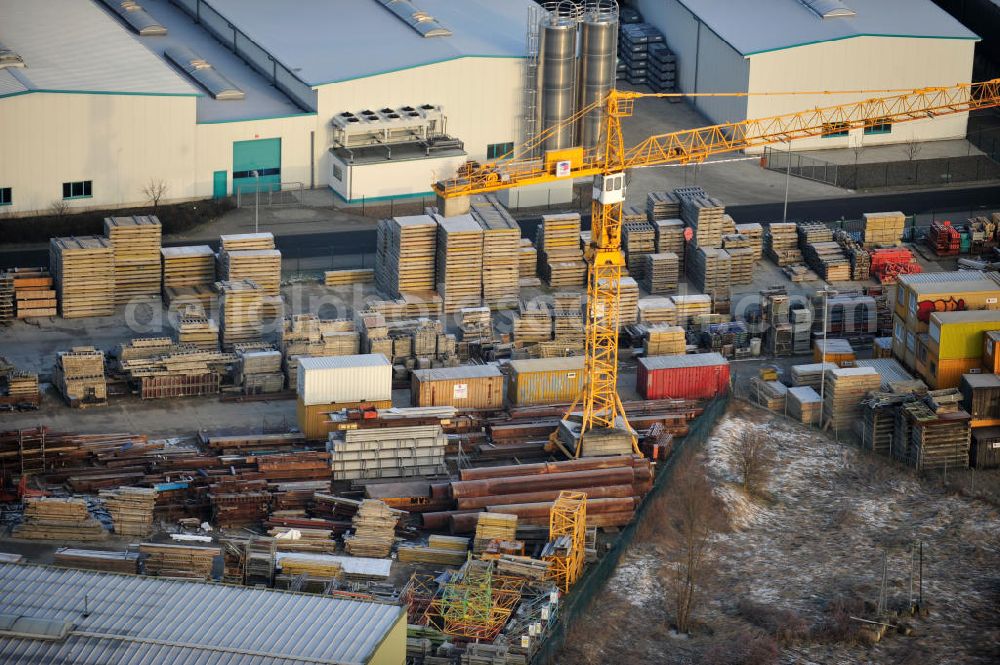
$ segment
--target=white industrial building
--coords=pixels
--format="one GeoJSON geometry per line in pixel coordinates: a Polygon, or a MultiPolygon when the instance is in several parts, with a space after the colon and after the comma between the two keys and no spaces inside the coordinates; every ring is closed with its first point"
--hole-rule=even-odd
{"type": "MultiPolygon", "coordinates": [[[[750,92],[751,97],[694,97],[693,104],[714,122],[723,123],[796,112],[801,110],[856,101],[873,95],[752,96],[764,92],[842,90],[892,90],[951,85],[971,81],[974,47],[979,38],[929,0],[746,0],[734,3],[717,0],[636,0],[635,4],[646,20],[664,33],[668,45],[678,56],[678,87],[685,93],[750,92]]],[[[830,135],[797,141],[792,146],[797,149],[839,148],[907,141],[965,138],[967,113],[843,133],[832,128],[830,135]]]]}
{"type": "Polygon", "coordinates": [[[149,203],[143,191],[151,181],[167,185],[163,202],[230,195],[237,190],[300,182],[304,188],[328,187],[347,202],[429,194],[431,182],[452,174],[463,161],[499,155],[520,138],[527,24],[531,0],[300,0],[142,0],[136,4],[117,0],[0,0],[0,214],[27,215],[64,205],[74,208],[102,208],[149,203]]]}

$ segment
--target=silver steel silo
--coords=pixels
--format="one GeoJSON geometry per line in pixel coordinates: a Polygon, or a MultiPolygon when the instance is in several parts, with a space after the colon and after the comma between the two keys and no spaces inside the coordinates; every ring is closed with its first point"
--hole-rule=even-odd
{"type": "MultiPolygon", "coordinates": [[[[547,14],[543,16],[539,32],[539,79],[541,106],[540,110],[541,130],[545,131],[570,119],[576,111],[577,95],[576,83],[577,69],[577,43],[580,8],[573,2],[565,1],[556,3],[546,3],[547,14]]],[[[569,148],[576,145],[576,127],[572,124],[567,124],[554,132],[544,143],[544,150],[569,148]]]]}
{"type": "MultiPolygon", "coordinates": [[[[618,8],[616,0],[589,0],[584,7],[581,23],[581,39],[577,110],[582,109],[595,102],[603,99],[614,86],[616,71],[618,20],[618,8]]],[[[604,108],[584,114],[579,123],[579,143],[586,149],[597,148],[601,151],[600,141],[603,122],[605,117],[604,108]]]]}

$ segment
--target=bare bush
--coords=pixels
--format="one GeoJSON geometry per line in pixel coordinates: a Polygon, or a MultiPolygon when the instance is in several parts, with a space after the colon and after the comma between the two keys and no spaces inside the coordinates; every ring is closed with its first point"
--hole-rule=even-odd
{"type": "Polygon", "coordinates": [[[903,144],[903,151],[909,161],[914,161],[920,153],[922,149],[922,143],[915,138],[912,138],[903,144]]]}
{"type": "Polygon", "coordinates": [[[716,641],[705,653],[701,659],[702,665],[772,665],[777,662],[781,651],[774,639],[760,631],[744,629],[724,639],[716,641]]]}
{"type": "Polygon", "coordinates": [[[51,214],[60,219],[62,219],[67,213],[69,209],[69,204],[64,200],[56,200],[50,204],[49,209],[51,214]]]}
{"type": "Polygon", "coordinates": [[[864,600],[855,596],[838,596],[830,601],[826,609],[828,614],[813,630],[813,639],[820,641],[850,645],[855,645],[863,640],[861,624],[850,617],[861,617],[865,615],[866,609],[864,600]]]}
{"type": "Polygon", "coordinates": [[[143,188],[142,192],[152,204],[152,214],[155,215],[157,210],[158,205],[161,199],[167,193],[168,185],[162,179],[150,178],[149,182],[143,188]]]}
{"type": "Polygon", "coordinates": [[[755,626],[765,631],[781,644],[792,644],[808,639],[810,627],[807,621],[794,611],[763,604],[747,599],[741,599],[738,604],[739,615],[755,626]]]}
{"type": "Polygon", "coordinates": [[[734,448],[736,463],[744,491],[752,495],[758,494],[766,483],[770,473],[770,468],[773,462],[773,456],[763,430],[755,427],[747,427],[741,431],[735,441],[734,448]]]}

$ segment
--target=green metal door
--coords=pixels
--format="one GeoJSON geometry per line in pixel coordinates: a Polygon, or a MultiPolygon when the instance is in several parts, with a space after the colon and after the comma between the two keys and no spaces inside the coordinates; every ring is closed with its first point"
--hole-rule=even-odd
{"type": "Polygon", "coordinates": [[[252,193],[259,184],[260,191],[276,191],[280,190],[281,174],[281,138],[233,142],[233,192],[252,193]]]}
{"type": "Polygon", "coordinates": [[[215,171],[213,175],[213,198],[218,199],[223,198],[227,196],[227,171],[223,170],[224,171],[215,171]]]}

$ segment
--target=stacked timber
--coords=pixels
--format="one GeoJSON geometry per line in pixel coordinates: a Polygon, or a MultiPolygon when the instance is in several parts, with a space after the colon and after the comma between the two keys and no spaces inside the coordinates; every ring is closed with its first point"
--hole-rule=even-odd
{"type": "Polygon", "coordinates": [[[623,222],[622,233],[622,243],[628,269],[631,276],[640,281],[644,279],[646,274],[646,262],[644,257],[656,251],[656,230],[654,226],[645,220],[645,215],[640,211],[641,221],[623,222]]]}
{"type": "Polygon", "coordinates": [[[389,508],[384,502],[377,500],[365,499],[361,503],[352,521],[353,533],[344,536],[345,551],[353,556],[364,556],[381,558],[389,556],[395,540],[395,526],[404,512],[389,508]]]}
{"type": "Polygon", "coordinates": [[[347,286],[357,284],[365,284],[374,282],[374,269],[347,269],[324,271],[324,285],[328,287],[334,287],[347,286]]]}
{"type": "Polygon", "coordinates": [[[340,561],[334,558],[322,558],[297,555],[283,555],[280,560],[281,574],[279,578],[293,578],[301,576],[311,579],[327,581],[341,579],[343,575],[343,567],[340,561]]]}
{"type": "Polygon", "coordinates": [[[830,372],[838,367],[835,363],[829,362],[818,363],[795,365],[791,367],[791,377],[793,386],[799,387],[804,386],[811,387],[818,391],[823,380],[824,374],[830,372]]]}
{"type": "Polygon", "coordinates": [[[906,217],[903,212],[889,212],[864,213],[863,218],[864,225],[863,232],[863,242],[866,249],[888,246],[896,246],[900,244],[905,228],[906,217]]]}
{"type": "Polygon", "coordinates": [[[767,381],[757,377],[750,378],[750,395],[754,402],[770,410],[780,412],[785,410],[788,389],[785,385],[778,381],[767,381]]]}
{"type": "MultiPolygon", "coordinates": [[[[863,448],[881,455],[888,456],[892,455],[897,426],[897,420],[902,417],[899,412],[902,404],[915,401],[916,397],[909,395],[880,392],[873,392],[862,402],[863,416],[861,423],[861,444],[863,448]]],[[[910,429],[907,425],[907,438],[910,429]]]]}
{"type": "Polygon", "coordinates": [[[660,296],[651,296],[640,299],[637,306],[639,318],[639,322],[646,324],[659,324],[663,323],[673,325],[677,325],[678,317],[678,311],[677,306],[672,298],[660,296]]]}
{"type": "Polygon", "coordinates": [[[723,250],[729,254],[731,266],[731,283],[735,285],[748,285],[753,283],[753,269],[755,262],[754,250],[749,247],[744,247],[723,250]]]}
{"type": "Polygon", "coordinates": [[[30,402],[37,403],[40,399],[40,390],[38,374],[21,370],[0,355],[0,396],[5,396],[19,402],[30,402]]]}
{"type": "Polygon", "coordinates": [[[864,281],[870,279],[871,267],[871,254],[866,250],[846,231],[839,229],[834,232],[834,240],[841,248],[850,261],[851,269],[851,279],[855,281],[864,281]]]}
{"type": "Polygon", "coordinates": [[[800,249],[805,252],[808,245],[815,243],[828,243],[833,241],[833,231],[825,224],[821,222],[803,222],[798,224],[797,229],[799,245],[800,249]]]}
{"type": "Polygon", "coordinates": [[[398,561],[410,563],[421,563],[452,566],[460,566],[467,560],[469,544],[469,538],[433,534],[429,536],[427,546],[420,546],[400,547],[397,551],[398,561]]]}
{"type": "Polygon", "coordinates": [[[701,248],[716,248],[721,246],[721,239],[724,229],[724,206],[721,201],[708,196],[700,195],[681,197],[681,219],[692,229],[695,243],[701,248]]]}
{"type": "Polygon", "coordinates": [[[665,324],[649,326],[647,335],[644,340],[643,352],[645,356],[682,355],[686,352],[686,338],[684,329],[678,326],[665,324]]]}
{"type": "Polygon", "coordinates": [[[968,413],[957,408],[954,404],[944,407],[935,401],[931,392],[925,400],[903,403],[898,414],[905,423],[902,428],[897,424],[896,440],[892,452],[894,457],[917,470],[953,468],[966,468],[969,464],[969,454],[971,438],[970,417],[968,413]]]}
{"type": "Polygon", "coordinates": [[[492,307],[517,301],[520,285],[520,227],[507,210],[500,203],[495,195],[472,197],[470,214],[477,220],[483,231],[482,274],[482,297],[485,304],[492,307]]]}
{"type": "Polygon", "coordinates": [[[622,277],[620,280],[619,303],[619,325],[622,326],[633,324],[637,322],[638,318],[639,287],[635,279],[631,277],[622,277]]]}
{"type": "Polygon", "coordinates": [[[855,423],[860,421],[862,417],[861,403],[868,393],[881,390],[881,377],[873,368],[838,368],[826,373],[824,389],[823,420],[824,426],[836,430],[850,431],[855,423]]]}
{"type": "Polygon", "coordinates": [[[565,287],[579,287],[584,285],[586,277],[586,265],[580,245],[580,215],[575,213],[543,215],[542,224],[538,227],[535,245],[538,251],[538,274],[554,288],[565,287]]]}
{"type": "Polygon", "coordinates": [[[655,221],[671,219],[676,219],[680,217],[681,207],[680,198],[673,192],[651,192],[647,194],[646,207],[647,216],[650,221],[655,221]]]}
{"type": "Polygon", "coordinates": [[[516,515],[489,512],[480,514],[476,526],[473,548],[473,553],[481,553],[494,541],[512,541],[516,540],[517,525],[518,521],[516,515]]]}
{"type": "Polygon", "coordinates": [[[542,581],[550,578],[550,569],[552,562],[529,557],[510,554],[502,554],[496,561],[496,569],[498,574],[524,578],[536,581],[542,581]]]}
{"type": "Polygon", "coordinates": [[[763,255],[763,242],[764,236],[763,227],[758,223],[747,223],[743,224],[735,224],[736,232],[749,240],[751,248],[755,250],[755,259],[760,260],[763,255]]]}
{"type": "Polygon", "coordinates": [[[221,341],[222,349],[230,350],[235,343],[260,341],[263,333],[263,298],[264,294],[257,284],[250,280],[222,281],[216,283],[216,289],[220,294],[220,313],[221,341]]]}
{"type": "Polygon", "coordinates": [[[220,252],[220,281],[233,281],[252,280],[261,290],[264,296],[277,296],[280,292],[281,266],[281,252],[275,249],[253,249],[251,250],[228,250],[220,252]]]}
{"type": "Polygon", "coordinates": [[[75,318],[97,316],[111,316],[114,312],[115,303],[114,292],[115,278],[113,249],[109,240],[96,236],[52,238],[50,242],[50,269],[55,279],[61,315],[65,318],[75,318]]]}
{"type": "Polygon", "coordinates": [[[788,389],[786,398],[787,414],[803,424],[814,424],[819,423],[822,410],[822,399],[811,386],[799,386],[788,389]]]}
{"type": "Polygon", "coordinates": [[[688,255],[686,263],[689,280],[696,288],[704,293],[713,294],[729,294],[732,281],[732,259],[727,251],[713,246],[691,245],[688,249],[688,255]]]}
{"type": "Polygon", "coordinates": [[[147,536],[152,529],[153,517],[157,492],[153,488],[130,487],[121,487],[111,490],[100,490],[99,495],[103,501],[112,519],[114,531],[117,535],[132,536],[147,536]]]}
{"type": "Polygon", "coordinates": [[[220,341],[218,324],[214,320],[194,311],[185,311],[178,320],[177,334],[178,344],[189,346],[205,350],[218,350],[220,341]]]}
{"type": "Polygon", "coordinates": [[[57,388],[71,407],[79,408],[107,404],[107,385],[105,372],[104,353],[92,347],[75,347],[68,351],[58,353],[53,373],[53,381],[57,388]]]}
{"type": "Polygon", "coordinates": [[[407,427],[392,427],[335,431],[328,436],[327,449],[331,457],[331,467],[334,480],[382,479],[428,476],[446,473],[445,456],[448,440],[440,425],[416,425],[407,427]]]}
{"type": "Polygon", "coordinates": [[[765,242],[765,253],[779,267],[802,263],[803,257],[798,245],[796,227],[795,223],[771,223],[764,238],[765,242]]]}
{"type": "Polygon", "coordinates": [[[377,227],[377,237],[375,279],[378,290],[394,298],[400,298],[403,293],[427,293],[435,290],[435,268],[437,224],[434,218],[428,215],[415,215],[379,220],[377,227]]]}
{"type": "MultiPolygon", "coordinates": [[[[8,273],[14,307],[13,315],[20,319],[57,315],[57,292],[53,288],[53,279],[46,268],[15,268],[8,273]]],[[[0,285],[4,279],[0,277],[0,285]]],[[[0,294],[0,301],[4,296],[0,294]]],[[[4,305],[0,304],[0,310],[4,305]]]]}
{"type": "Polygon", "coordinates": [[[139,545],[139,552],[146,575],[197,579],[211,579],[214,558],[222,553],[220,547],[151,543],[146,542],[139,545]]]}
{"type": "Polygon", "coordinates": [[[78,569],[92,570],[131,574],[136,574],[139,556],[138,552],[121,551],[87,550],[62,547],[56,550],[53,561],[54,565],[78,569]]]}
{"type": "Polygon", "coordinates": [[[671,297],[676,309],[676,324],[687,329],[692,322],[705,316],[711,314],[712,303],[712,299],[709,295],[693,294],[691,295],[676,295],[671,297]]]}
{"type": "Polygon", "coordinates": [[[14,527],[12,534],[15,538],[49,540],[91,541],[105,539],[108,534],[99,521],[89,515],[86,501],[82,498],[67,498],[39,497],[25,499],[25,509],[22,523],[14,527]]]}
{"type": "Polygon", "coordinates": [[[162,228],[157,216],[133,216],[131,217],[110,217],[104,219],[104,234],[111,241],[114,257],[114,291],[115,303],[119,305],[125,304],[134,298],[158,297],[161,292],[161,246],[162,228]]]}
{"type": "Polygon", "coordinates": [[[550,309],[535,301],[521,301],[519,308],[519,312],[514,322],[514,341],[520,343],[536,343],[548,341],[552,339],[553,324],[550,309]]]}
{"type": "MultiPolygon", "coordinates": [[[[530,279],[537,279],[537,269],[538,263],[537,252],[530,239],[524,238],[520,238],[519,243],[518,263],[519,269],[519,276],[521,280],[530,279]]],[[[522,282],[521,286],[528,286],[522,282]]]]}
{"type": "Polygon", "coordinates": [[[448,218],[437,217],[437,289],[443,300],[444,312],[448,314],[457,312],[464,307],[478,307],[481,303],[483,276],[483,228],[470,214],[448,218]]]}
{"type": "Polygon", "coordinates": [[[216,280],[215,257],[213,250],[207,244],[197,246],[169,247],[161,248],[160,253],[162,261],[162,284],[164,297],[171,299],[179,295],[186,289],[197,287],[209,288],[216,280]]]}
{"type": "Polygon", "coordinates": [[[646,292],[652,295],[669,294],[677,291],[680,271],[680,262],[677,254],[673,252],[664,252],[660,253],[652,253],[644,255],[644,262],[643,275],[641,283],[646,292]]]}
{"type": "Polygon", "coordinates": [[[843,251],[838,243],[831,241],[808,243],[804,252],[807,264],[821,277],[828,282],[837,281],[849,281],[851,277],[851,266],[850,261],[843,251]]]}
{"type": "Polygon", "coordinates": [[[252,250],[269,250],[275,248],[274,238],[272,233],[266,232],[261,232],[258,233],[220,235],[220,252],[252,250]]]}

